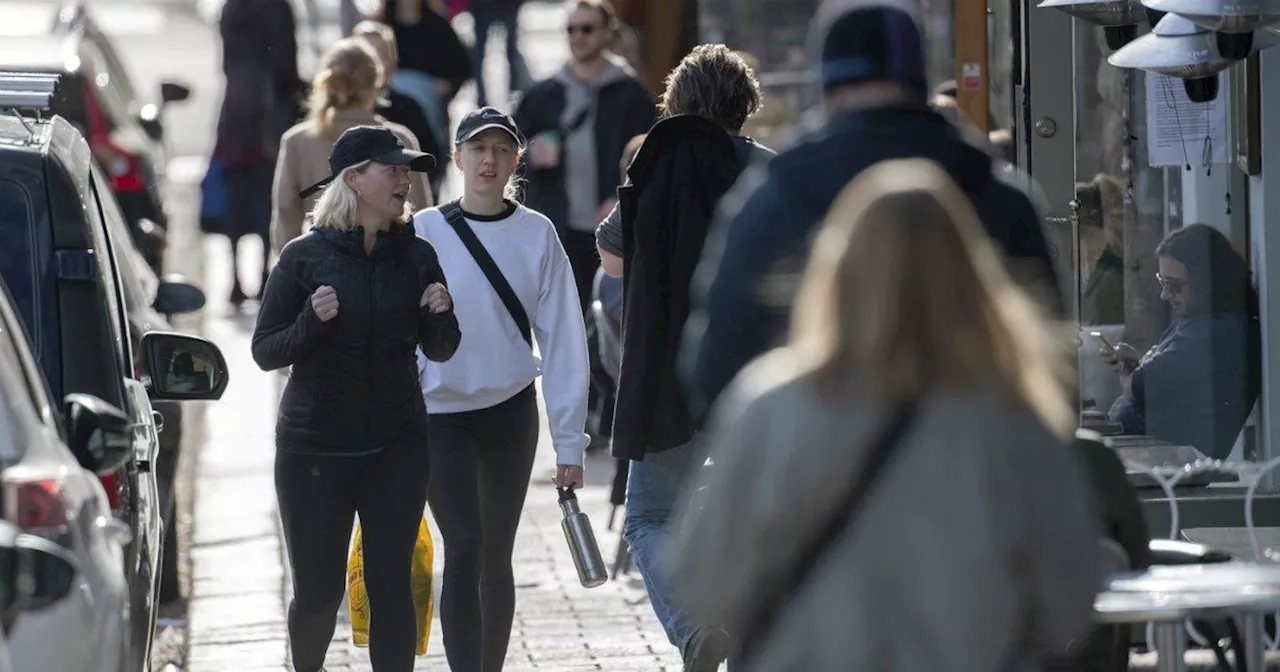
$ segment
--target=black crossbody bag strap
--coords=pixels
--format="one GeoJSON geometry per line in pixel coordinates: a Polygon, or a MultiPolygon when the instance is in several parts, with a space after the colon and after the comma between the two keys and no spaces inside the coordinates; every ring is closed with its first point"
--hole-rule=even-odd
{"type": "Polygon", "coordinates": [[[480,268],[499,297],[517,326],[524,340],[532,347],[531,323],[523,307],[511,286],[496,263],[468,224],[458,201],[452,201],[442,205],[440,209],[447,223],[453,228],[480,268]]]}
{"type": "Polygon", "coordinates": [[[770,635],[776,623],[785,612],[791,600],[801,589],[812,572],[843,533],[856,521],[860,509],[873,489],[877,478],[888,464],[915,416],[917,408],[915,401],[907,401],[891,408],[884,422],[873,437],[865,462],[857,472],[838,505],[832,511],[829,517],[805,547],[794,564],[772,590],[755,603],[737,642],[739,657],[744,662],[751,659],[757,649],[770,635]]]}

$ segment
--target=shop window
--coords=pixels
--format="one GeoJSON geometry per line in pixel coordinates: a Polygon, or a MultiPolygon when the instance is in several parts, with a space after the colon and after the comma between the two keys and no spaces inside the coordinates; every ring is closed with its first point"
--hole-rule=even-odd
{"type": "MultiPolygon", "coordinates": [[[[1189,142],[1184,165],[1167,166],[1157,157],[1153,166],[1151,147],[1163,129],[1150,127],[1148,103],[1169,107],[1169,115],[1151,113],[1162,124],[1193,124],[1178,81],[1150,78],[1143,72],[1117,69],[1106,62],[1108,51],[1101,30],[1076,27],[1074,42],[1076,133],[1074,218],[1078,233],[1074,266],[1078,292],[1080,393],[1084,424],[1126,434],[1141,434],[1177,444],[1191,445],[1207,456],[1226,459],[1251,431],[1246,425],[1260,391],[1261,355],[1256,296],[1249,277],[1247,245],[1239,225],[1246,210],[1242,193],[1236,218],[1218,216],[1202,222],[1207,208],[1184,216],[1184,188],[1200,189],[1201,179],[1216,170],[1223,185],[1242,182],[1221,177],[1239,169],[1233,164],[1213,162],[1212,142],[1189,142]],[[1126,373],[1116,373],[1099,351],[1119,349],[1126,373]]],[[[1193,108],[1191,113],[1208,115],[1210,108],[1193,108]]]]}

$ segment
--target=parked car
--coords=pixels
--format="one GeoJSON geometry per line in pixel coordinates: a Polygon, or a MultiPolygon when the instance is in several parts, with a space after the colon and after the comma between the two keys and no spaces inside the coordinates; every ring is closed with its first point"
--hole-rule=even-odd
{"type": "MultiPolygon", "coordinates": [[[[205,303],[205,294],[178,274],[168,274],[163,284],[136,248],[123,245],[118,247],[118,270],[134,351],[139,353],[142,336],[153,331],[173,331],[170,319],[175,314],[199,310],[205,303]],[[186,295],[175,301],[171,293],[179,287],[186,295]],[[170,295],[158,296],[162,285],[170,295]]],[[[164,526],[159,600],[164,604],[181,598],[178,569],[175,482],[183,439],[183,411],[181,402],[155,400],[152,405],[164,420],[159,433],[159,451],[155,470],[161,519],[164,526]]],[[[101,201],[104,222],[114,240],[128,240],[128,228],[119,207],[112,197],[106,195],[101,201]]],[[[98,181],[102,181],[100,168],[93,169],[98,181]]]]}
{"type": "Polygon", "coordinates": [[[6,521],[0,521],[0,672],[14,672],[9,652],[8,635],[23,612],[39,610],[56,605],[69,597],[77,586],[78,565],[75,557],[55,543],[34,535],[23,533],[18,526],[6,521]]]}
{"type": "MultiPolygon", "coordinates": [[[[94,167],[88,144],[72,124],[57,115],[41,120],[0,114],[0,277],[7,283],[32,342],[33,350],[56,399],[71,393],[91,394],[126,412],[132,425],[131,455],[108,485],[116,517],[126,523],[134,538],[125,548],[124,574],[129,590],[130,638],[126,646],[126,671],[146,670],[154,626],[162,531],[155,471],[162,420],[151,401],[218,400],[228,383],[225,362],[218,348],[205,339],[166,332],[144,333],[136,352],[120,271],[122,253],[132,245],[106,224],[108,188],[94,167]],[[195,366],[176,367],[178,360],[195,366]]],[[[0,93],[0,107],[37,108],[48,104],[59,84],[56,76],[25,74],[0,74],[0,93]]],[[[155,309],[167,313],[183,312],[204,294],[184,283],[162,283],[156,287],[155,309]]],[[[14,643],[16,670],[76,672],[80,669],[41,658],[29,667],[14,643]]]]}
{"type": "Polygon", "coordinates": [[[79,569],[67,600],[22,617],[7,633],[18,645],[9,655],[18,657],[19,669],[34,669],[37,660],[46,661],[46,669],[99,670],[123,669],[128,638],[129,593],[122,562],[124,549],[133,537],[127,526],[114,517],[102,485],[90,469],[116,470],[132,455],[130,419],[121,411],[90,395],[68,394],[62,405],[56,403],[29,346],[20,320],[0,282],[0,487],[4,494],[4,518],[22,531],[41,537],[70,553],[79,569]]]}
{"type": "Polygon", "coordinates": [[[4,40],[0,40],[0,72],[23,71],[63,74],[63,82],[50,109],[76,126],[89,143],[93,156],[105,169],[110,186],[131,227],[131,234],[157,274],[161,273],[167,217],[160,189],[167,160],[164,138],[163,117],[166,106],[190,98],[190,87],[175,81],[162,81],[157,101],[137,91],[110,38],[98,26],[92,7],[82,0],[61,0],[53,2],[6,1],[4,40]]]}

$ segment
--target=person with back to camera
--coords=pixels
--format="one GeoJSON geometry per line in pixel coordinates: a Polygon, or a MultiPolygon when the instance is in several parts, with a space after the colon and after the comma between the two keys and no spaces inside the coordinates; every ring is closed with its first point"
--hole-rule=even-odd
{"type": "Polygon", "coordinates": [[[581,487],[589,379],[589,363],[584,323],[573,269],[549,218],[512,200],[512,178],[524,145],[521,132],[510,116],[486,106],[460,120],[453,160],[463,174],[462,199],[417,213],[413,222],[418,234],[439,249],[443,267],[462,296],[457,318],[468,337],[448,363],[419,356],[422,392],[430,409],[431,459],[430,505],[444,542],[445,560],[439,611],[448,665],[453,672],[498,672],[503,668],[513,620],[515,595],[512,559],[516,533],[531,476],[540,429],[534,381],[541,373],[557,467],[554,483],[564,488],[581,487]],[[536,336],[541,360],[530,350],[536,336]]]}
{"type": "Polygon", "coordinates": [[[797,295],[788,343],[748,365],[718,403],[706,432],[712,466],[683,497],[685,514],[671,545],[668,569],[690,614],[735,633],[739,662],[747,672],[817,671],[978,672],[1039,670],[1087,629],[1105,568],[1097,541],[1102,534],[1081,466],[1066,444],[1076,420],[1063,370],[1069,339],[1009,276],[969,200],[942,165],[919,158],[881,162],[866,169],[838,194],[819,231],[797,295]]]}
{"type": "Polygon", "coordinates": [[[417,346],[432,360],[449,360],[462,338],[435,248],[415,236],[409,222],[411,172],[427,171],[435,161],[430,155],[408,149],[392,130],[374,126],[357,126],[346,131],[335,144],[329,160],[331,174],[302,195],[324,188],[312,214],[313,230],[286,245],[271,273],[252,340],[253,359],[264,371],[293,367],[282,395],[276,429],[275,483],[286,545],[293,573],[293,596],[287,616],[292,663],[298,672],[321,671],[345,590],[347,554],[356,513],[362,526],[365,579],[371,613],[370,656],[374,672],[410,672],[416,649],[416,618],[411,589],[411,560],[426,500],[428,475],[427,414],[418,386],[413,352],[417,346]]]}

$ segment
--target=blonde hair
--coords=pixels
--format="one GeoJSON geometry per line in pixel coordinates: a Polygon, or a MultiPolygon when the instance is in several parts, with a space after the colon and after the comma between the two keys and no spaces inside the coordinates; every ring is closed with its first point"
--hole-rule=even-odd
{"type": "MultiPolygon", "coordinates": [[[[377,38],[387,45],[393,63],[398,61],[398,45],[394,30],[389,26],[382,22],[370,19],[361,21],[353,28],[352,36],[364,38],[377,38]]],[[[384,73],[384,78],[389,77],[391,73],[384,73]]]]}
{"type": "MultiPolygon", "coordinates": [[[[340,172],[331,183],[327,185],[315,204],[310,214],[313,228],[331,228],[343,230],[353,229],[360,224],[358,217],[359,197],[354,189],[346,181],[347,176],[352,172],[364,174],[372,164],[372,161],[365,161],[347,168],[340,172]]],[[[405,222],[412,218],[414,207],[406,201],[401,218],[405,222]]]]}
{"type": "Polygon", "coordinates": [[[337,41],[325,55],[313,80],[309,104],[311,121],[320,137],[335,141],[337,134],[334,125],[334,117],[337,111],[351,108],[363,104],[374,97],[383,84],[384,74],[377,55],[364,38],[348,37],[337,41]]]}
{"type": "Polygon", "coordinates": [[[936,389],[970,389],[993,381],[1038,413],[1046,424],[1066,437],[1075,424],[1066,389],[1068,339],[1047,320],[1030,297],[1011,280],[969,201],[942,167],[925,159],[886,161],[865,170],[838,195],[815,242],[792,318],[790,346],[823,392],[834,392],[855,378],[879,398],[891,401],[920,397],[936,389]]]}

